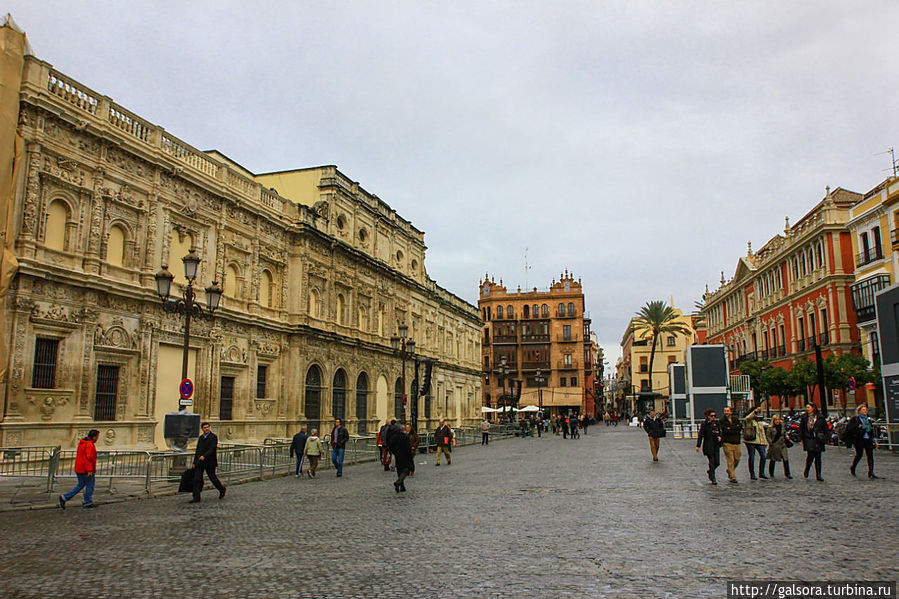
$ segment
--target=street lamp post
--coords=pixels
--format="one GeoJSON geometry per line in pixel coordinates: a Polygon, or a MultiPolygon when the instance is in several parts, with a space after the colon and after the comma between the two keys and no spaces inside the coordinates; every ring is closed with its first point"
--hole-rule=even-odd
{"type": "Polygon", "coordinates": [[[414,356],[415,345],[415,341],[408,337],[408,327],[405,325],[398,325],[398,331],[399,335],[391,337],[391,344],[395,354],[401,356],[402,366],[402,375],[401,379],[402,391],[402,422],[406,422],[406,408],[407,398],[406,393],[405,370],[406,358],[414,356]]]}
{"type": "MultiPolygon", "coordinates": [[[[538,406],[541,413],[543,412],[542,397],[542,387],[545,382],[545,379],[542,374],[542,371],[538,369],[535,374],[534,381],[538,388],[538,406]]],[[[546,415],[541,415],[545,419],[546,415]]]]}
{"type": "MultiPolygon", "coordinates": [[[[196,300],[196,296],[193,285],[197,275],[198,266],[201,260],[194,249],[190,249],[188,254],[182,258],[187,285],[182,288],[182,298],[170,298],[171,287],[174,277],[168,270],[167,265],[163,265],[161,270],[155,276],[157,292],[161,300],[164,311],[181,314],[185,318],[182,364],[182,380],[187,379],[191,320],[193,316],[212,321],[213,314],[218,307],[223,291],[216,281],[209,286],[205,288],[207,304],[205,310],[196,300]]],[[[182,412],[186,410],[186,406],[179,406],[182,412]]]]}
{"type": "MultiPolygon", "coordinates": [[[[503,414],[505,415],[508,398],[505,392],[505,383],[507,378],[511,371],[508,366],[508,361],[506,356],[502,356],[500,360],[500,364],[495,371],[495,374],[500,378],[502,387],[503,414]]],[[[508,413],[509,419],[511,422],[511,413],[508,413]]]]}

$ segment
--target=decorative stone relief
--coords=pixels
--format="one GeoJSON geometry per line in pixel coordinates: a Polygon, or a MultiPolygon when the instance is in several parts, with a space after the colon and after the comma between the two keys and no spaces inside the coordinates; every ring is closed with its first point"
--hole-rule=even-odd
{"type": "Polygon", "coordinates": [[[40,419],[43,421],[52,421],[56,408],[66,406],[71,396],[71,392],[63,394],[45,393],[29,393],[25,396],[31,404],[37,407],[40,413],[40,419]]]}
{"type": "Polygon", "coordinates": [[[104,442],[108,447],[114,444],[116,436],[116,432],[115,429],[110,428],[105,431],[104,436],[104,442]]]}

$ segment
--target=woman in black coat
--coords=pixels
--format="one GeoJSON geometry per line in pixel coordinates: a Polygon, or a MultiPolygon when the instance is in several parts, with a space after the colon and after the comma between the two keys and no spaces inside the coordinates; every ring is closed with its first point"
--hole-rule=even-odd
{"type": "Polygon", "coordinates": [[[719,449],[721,445],[722,438],[715,411],[709,407],[704,413],[706,420],[701,423],[698,435],[696,449],[698,453],[702,448],[702,453],[707,457],[709,466],[707,473],[710,481],[712,485],[717,485],[715,471],[720,463],[720,458],[719,449]]]}
{"type": "Polygon", "coordinates": [[[801,417],[799,430],[800,440],[807,455],[803,477],[808,478],[812,463],[814,463],[817,481],[823,481],[822,472],[822,454],[825,449],[825,443],[827,431],[827,426],[824,418],[819,415],[817,408],[809,402],[806,406],[806,413],[801,417]]]}
{"type": "Polygon", "coordinates": [[[413,467],[414,461],[414,457],[409,436],[403,432],[397,431],[390,437],[389,446],[391,452],[395,458],[395,464],[397,475],[397,479],[394,483],[396,493],[407,491],[404,485],[404,480],[410,473],[413,467]]]}

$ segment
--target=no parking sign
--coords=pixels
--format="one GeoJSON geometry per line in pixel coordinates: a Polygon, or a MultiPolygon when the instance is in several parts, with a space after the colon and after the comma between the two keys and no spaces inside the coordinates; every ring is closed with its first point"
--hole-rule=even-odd
{"type": "Polygon", "coordinates": [[[194,387],[193,383],[190,379],[186,378],[181,381],[179,388],[181,398],[179,402],[180,407],[188,407],[192,405],[192,396],[194,387]]]}

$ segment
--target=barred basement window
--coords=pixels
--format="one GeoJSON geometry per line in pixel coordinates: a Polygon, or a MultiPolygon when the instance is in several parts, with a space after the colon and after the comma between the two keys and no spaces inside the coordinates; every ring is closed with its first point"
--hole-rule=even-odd
{"type": "Polygon", "coordinates": [[[57,339],[37,338],[35,348],[32,387],[35,388],[50,389],[55,388],[55,378],[57,362],[58,346],[59,342],[57,339]]]}
{"type": "Polygon", "coordinates": [[[258,365],[257,372],[257,383],[256,398],[266,398],[267,367],[267,365],[258,365]]]}
{"type": "Polygon", "coordinates": [[[114,421],[116,412],[118,383],[120,366],[99,365],[98,368],[94,418],[95,421],[114,421]]]}

